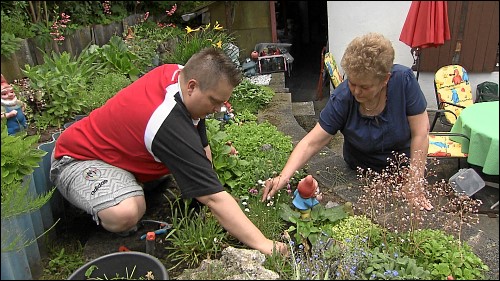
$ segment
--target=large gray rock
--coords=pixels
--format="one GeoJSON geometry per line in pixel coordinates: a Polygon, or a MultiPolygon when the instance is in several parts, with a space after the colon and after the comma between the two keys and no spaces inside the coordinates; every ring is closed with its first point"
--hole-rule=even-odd
{"type": "Polygon", "coordinates": [[[177,280],[276,280],[281,277],[276,273],[263,267],[266,258],[265,255],[256,250],[243,249],[239,249],[232,247],[227,247],[222,252],[222,257],[218,260],[204,260],[198,268],[185,270],[182,274],[177,277],[177,280]]]}

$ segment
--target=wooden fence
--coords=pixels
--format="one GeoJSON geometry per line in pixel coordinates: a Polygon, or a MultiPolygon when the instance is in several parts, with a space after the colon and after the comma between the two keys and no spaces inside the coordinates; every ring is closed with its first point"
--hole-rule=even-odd
{"type": "Polygon", "coordinates": [[[113,23],[106,25],[96,25],[85,27],[75,31],[73,34],[66,36],[65,40],[59,43],[53,40],[48,44],[43,45],[38,43],[34,38],[24,39],[21,43],[21,48],[17,51],[8,57],[1,55],[1,72],[9,82],[15,79],[20,79],[24,77],[22,71],[27,64],[31,66],[39,65],[44,63],[43,58],[43,54],[40,49],[49,54],[53,51],[57,53],[67,52],[74,56],[78,56],[85,47],[92,44],[102,46],[109,42],[110,38],[114,35],[121,36],[128,27],[137,24],[141,20],[143,15],[138,14],[127,17],[120,22],[113,23]]]}

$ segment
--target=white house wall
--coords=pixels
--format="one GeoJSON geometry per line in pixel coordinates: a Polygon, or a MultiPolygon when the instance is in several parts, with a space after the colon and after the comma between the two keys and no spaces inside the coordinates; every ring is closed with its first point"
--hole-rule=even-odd
{"type": "MultiPolygon", "coordinates": [[[[391,40],[395,49],[395,63],[402,64],[410,67],[413,63],[413,59],[411,55],[409,46],[399,41],[399,37],[412,1],[328,1],[327,5],[328,15],[328,28],[329,50],[334,56],[340,68],[340,61],[347,45],[354,38],[369,32],[379,32],[391,40]]],[[[434,73],[428,72],[420,72],[419,77],[419,82],[428,102],[428,107],[437,109],[433,83],[434,73]]],[[[487,81],[499,83],[499,72],[485,73],[469,73],[469,75],[474,97],[477,84],[487,81]]]]}

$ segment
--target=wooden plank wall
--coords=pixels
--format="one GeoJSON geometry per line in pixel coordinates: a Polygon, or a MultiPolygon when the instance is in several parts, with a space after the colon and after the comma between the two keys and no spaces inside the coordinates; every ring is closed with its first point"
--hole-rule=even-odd
{"type": "Polygon", "coordinates": [[[422,50],[420,71],[435,72],[442,66],[452,64],[454,55],[458,55],[458,64],[463,66],[468,72],[491,72],[495,71],[495,65],[497,61],[497,55],[499,43],[499,1],[448,1],[448,13],[451,36],[451,40],[445,42],[445,44],[436,48],[427,48],[422,50]],[[459,37],[460,31],[460,21],[465,16],[465,23],[463,26],[463,36],[461,41],[459,37]],[[460,52],[456,52],[457,47],[457,43],[461,43],[460,52]]]}
{"type": "Polygon", "coordinates": [[[143,15],[132,15],[119,22],[117,22],[106,25],[96,25],[82,28],[67,36],[66,39],[59,44],[54,41],[50,41],[50,44],[43,44],[38,42],[33,38],[26,39],[21,42],[21,48],[9,57],[1,56],[1,72],[9,82],[15,79],[20,79],[24,77],[22,71],[26,64],[32,66],[39,65],[44,63],[42,50],[48,54],[53,51],[57,53],[67,52],[74,56],[78,56],[84,48],[91,44],[102,46],[108,42],[113,35],[122,36],[125,30],[130,26],[137,24],[143,15]]]}

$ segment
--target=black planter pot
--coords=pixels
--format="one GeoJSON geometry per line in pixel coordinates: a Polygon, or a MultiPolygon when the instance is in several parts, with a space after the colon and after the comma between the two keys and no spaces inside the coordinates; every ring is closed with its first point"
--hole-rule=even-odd
{"type": "Polygon", "coordinates": [[[92,266],[96,266],[89,278],[100,278],[103,280],[110,280],[116,277],[132,280],[137,280],[141,277],[145,277],[150,271],[156,280],[168,280],[168,274],[164,265],[155,257],[142,252],[130,251],[128,252],[118,252],[106,255],[93,260],[85,264],[68,277],[68,280],[85,280],[89,279],[85,275],[86,271],[92,266]]]}

